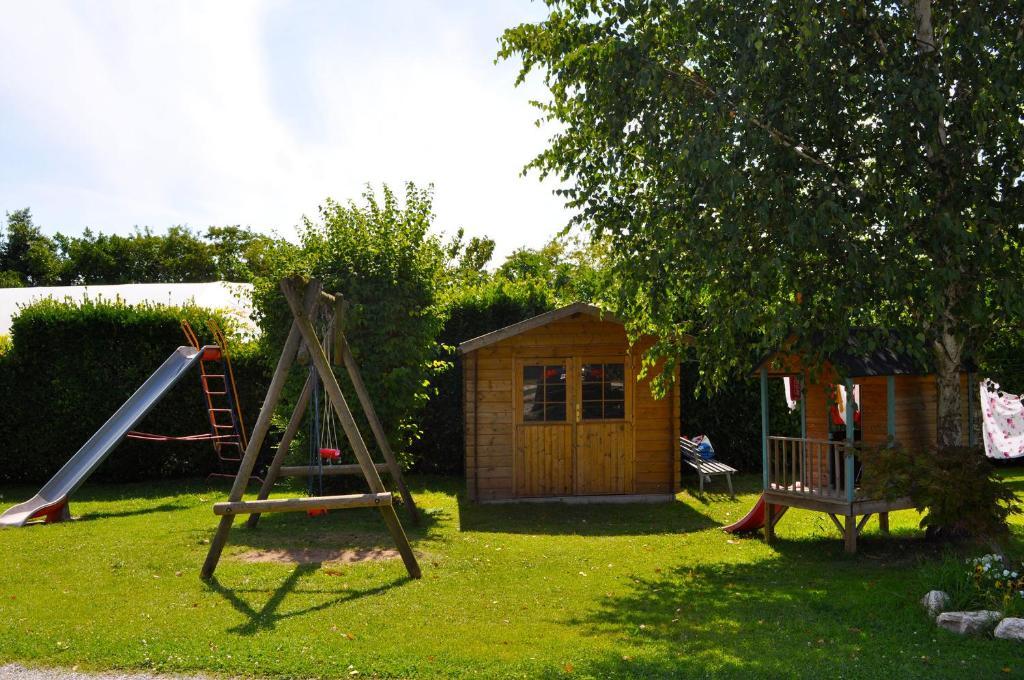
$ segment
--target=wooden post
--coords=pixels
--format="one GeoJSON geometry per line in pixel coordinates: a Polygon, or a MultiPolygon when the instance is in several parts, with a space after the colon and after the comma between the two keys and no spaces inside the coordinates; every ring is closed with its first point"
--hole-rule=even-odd
{"type": "Polygon", "coordinates": [[[415,524],[419,524],[419,515],[413,498],[406,484],[401,470],[362,378],[358,365],[343,332],[343,315],[347,306],[340,294],[336,294],[335,347],[339,350],[361,406],[366,416],[377,445],[383,456],[393,480],[415,524]]]}
{"type": "Polygon", "coordinates": [[[889,524],[889,512],[879,512],[878,516],[879,522],[879,526],[880,532],[884,535],[889,535],[890,531],[889,524]]]}
{"type": "Polygon", "coordinates": [[[848,503],[852,503],[854,499],[855,488],[854,471],[854,451],[855,429],[854,386],[851,380],[846,379],[846,446],[844,465],[845,471],[846,499],[848,503]]]}
{"type": "Polygon", "coordinates": [[[764,509],[764,531],[765,543],[771,544],[775,538],[774,526],[775,528],[775,507],[773,503],[765,502],[764,509]]]}
{"type": "Polygon", "coordinates": [[[762,367],[760,377],[761,399],[762,450],[763,476],[763,487],[764,491],[768,491],[769,487],[769,464],[768,445],[769,429],[768,396],[768,375],[767,368],[762,367]]]}
{"type": "Polygon", "coordinates": [[[849,554],[856,554],[857,544],[857,528],[856,517],[851,514],[845,516],[844,539],[844,544],[845,552],[849,554]]]}
{"type": "MultiPolygon", "coordinates": [[[[257,495],[257,500],[267,499],[274,484],[279,477],[282,464],[288,453],[290,445],[302,423],[304,415],[312,394],[313,381],[311,376],[307,378],[273,459],[268,470],[260,490],[257,495]]],[[[247,528],[256,528],[261,515],[257,512],[250,515],[246,523],[247,528]]]]}
{"type": "Polygon", "coordinates": [[[895,378],[892,374],[886,377],[887,397],[887,434],[889,441],[889,446],[894,446],[896,433],[895,410],[896,395],[895,390],[895,378]]]}
{"type": "MultiPolygon", "coordinates": [[[[271,423],[272,416],[284,387],[289,370],[295,359],[299,345],[301,336],[297,323],[293,321],[259,415],[251,433],[250,438],[229,495],[229,503],[241,500],[247,486],[258,456],[271,423]]],[[[232,526],[234,517],[229,514],[222,517],[216,532],[210,543],[208,554],[201,571],[201,578],[209,579],[215,570],[232,526]]],[[[315,304],[317,298],[307,295],[302,302],[304,312],[315,304]]]]}
{"type": "MultiPolygon", "coordinates": [[[[375,467],[339,385],[313,327],[306,309],[302,307],[293,279],[286,279],[281,282],[281,288],[295,318],[295,324],[309,349],[310,357],[344,430],[372,493],[384,493],[386,490],[375,467]]],[[[410,576],[418,579],[421,575],[420,568],[392,504],[380,507],[381,514],[399,550],[410,576]]],[[[314,288],[319,295],[319,285],[314,282],[306,287],[306,296],[314,288]]]]}

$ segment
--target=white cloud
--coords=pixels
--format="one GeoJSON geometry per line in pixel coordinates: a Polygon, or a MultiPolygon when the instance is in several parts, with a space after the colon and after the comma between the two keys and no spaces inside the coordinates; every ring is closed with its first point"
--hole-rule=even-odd
{"type": "MultiPolygon", "coordinates": [[[[545,133],[531,124],[537,114],[527,105],[528,93],[512,89],[513,65],[492,66],[494,35],[481,42],[479,23],[465,13],[444,13],[445,3],[431,8],[430,26],[388,34],[386,16],[361,40],[361,25],[318,26],[312,23],[289,35],[285,53],[267,48],[275,21],[294,6],[252,2],[123,2],[98,4],[10,3],[0,6],[0,170],[0,209],[32,206],[41,224],[73,233],[86,225],[122,232],[135,225],[240,223],[287,230],[329,195],[339,199],[357,197],[365,183],[435,182],[439,226],[495,236],[502,254],[521,244],[539,245],[568,219],[559,202],[535,177],[519,178],[521,166],[543,146],[545,133]],[[273,61],[285,57],[287,69],[273,61]]],[[[369,21],[364,13],[351,21],[369,21]]]]}

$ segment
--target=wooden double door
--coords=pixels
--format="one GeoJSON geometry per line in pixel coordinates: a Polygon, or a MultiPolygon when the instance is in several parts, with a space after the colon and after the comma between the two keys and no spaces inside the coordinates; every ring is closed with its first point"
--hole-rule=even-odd
{"type": "Polygon", "coordinates": [[[580,356],[576,357],[518,359],[516,363],[515,408],[515,442],[514,475],[516,495],[520,497],[614,494],[633,493],[635,473],[632,422],[633,380],[629,358],[625,356],[580,356]]]}

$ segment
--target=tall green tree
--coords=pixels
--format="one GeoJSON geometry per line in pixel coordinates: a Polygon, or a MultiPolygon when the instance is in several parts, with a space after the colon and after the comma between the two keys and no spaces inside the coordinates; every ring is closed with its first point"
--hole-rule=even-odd
{"type": "Polygon", "coordinates": [[[53,240],[45,236],[34,222],[29,208],[8,212],[6,229],[0,235],[0,272],[3,272],[3,280],[13,284],[16,280],[22,285],[35,286],[51,284],[56,281],[60,267],[60,263],[53,240]]]}
{"type": "MultiPolygon", "coordinates": [[[[430,380],[440,367],[437,357],[437,338],[444,321],[439,298],[440,287],[447,278],[450,251],[431,229],[433,224],[432,188],[421,189],[409,182],[402,197],[386,186],[376,193],[368,189],[360,202],[341,203],[328,199],[321,208],[318,219],[304,218],[297,249],[279,252],[270,266],[270,274],[255,281],[254,304],[269,355],[278,351],[292,319],[278,287],[281,277],[297,273],[321,280],[326,291],[341,293],[350,304],[345,320],[345,332],[380,417],[396,450],[403,451],[419,434],[416,416],[430,395],[430,380]]],[[[344,386],[347,377],[339,375],[344,386]]]]}
{"type": "Polygon", "coordinates": [[[797,347],[819,360],[848,341],[851,325],[869,324],[903,331],[907,347],[936,367],[939,393],[939,445],[952,446],[962,443],[958,371],[963,360],[983,347],[995,319],[1024,317],[1021,283],[1024,210],[1024,7],[1019,3],[995,2],[758,0],[732,5],[708,0],[547,0],[551,13],[545,21],[511,28],[502,36],[501,58],[522,58],[522,77],[539,70],[551,93],[541,105],[543,118],[556,124],[550,144],[533,162],[532,167],[573,181],[564,191],[580,222],[609,242],[623,310],[640,327],[670,338],[680,329],[695,333],[703,376],[713,386],[747,369],[752,356],[795,335],[797,347]]]}

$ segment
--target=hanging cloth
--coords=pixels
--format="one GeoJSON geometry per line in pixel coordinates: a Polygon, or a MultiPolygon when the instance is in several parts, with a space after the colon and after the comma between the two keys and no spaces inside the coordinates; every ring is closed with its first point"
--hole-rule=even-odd
{"type": "Polygon", "coordinates": [[[1021,396],[1000,392],[998,384],[988,380],[980,382],[980,393],[982,412],[982,427],[983,439],[986,455],[991,458],[1016,458],[1024,456],[1024,403],[1021,396]]]}
{"type": "Polygon", "coordinates": [[[786,400],[789,411],[795,411],[798,407],[801,394],[801,384],[798,378],[786,376],[783,379],[786,400]]]}
{"type": "MultiPolygon", "coordinates": [[[[833,425],[837,426],[846,424],[846,402],[848,397],[846,389],[844,385],[835,385],[833,394],[835,401],[830,410],[833,425]]],[[[854,426],[860,425],[860,385],[856,383],[853,387],[854,413],[854,426]]]]}

